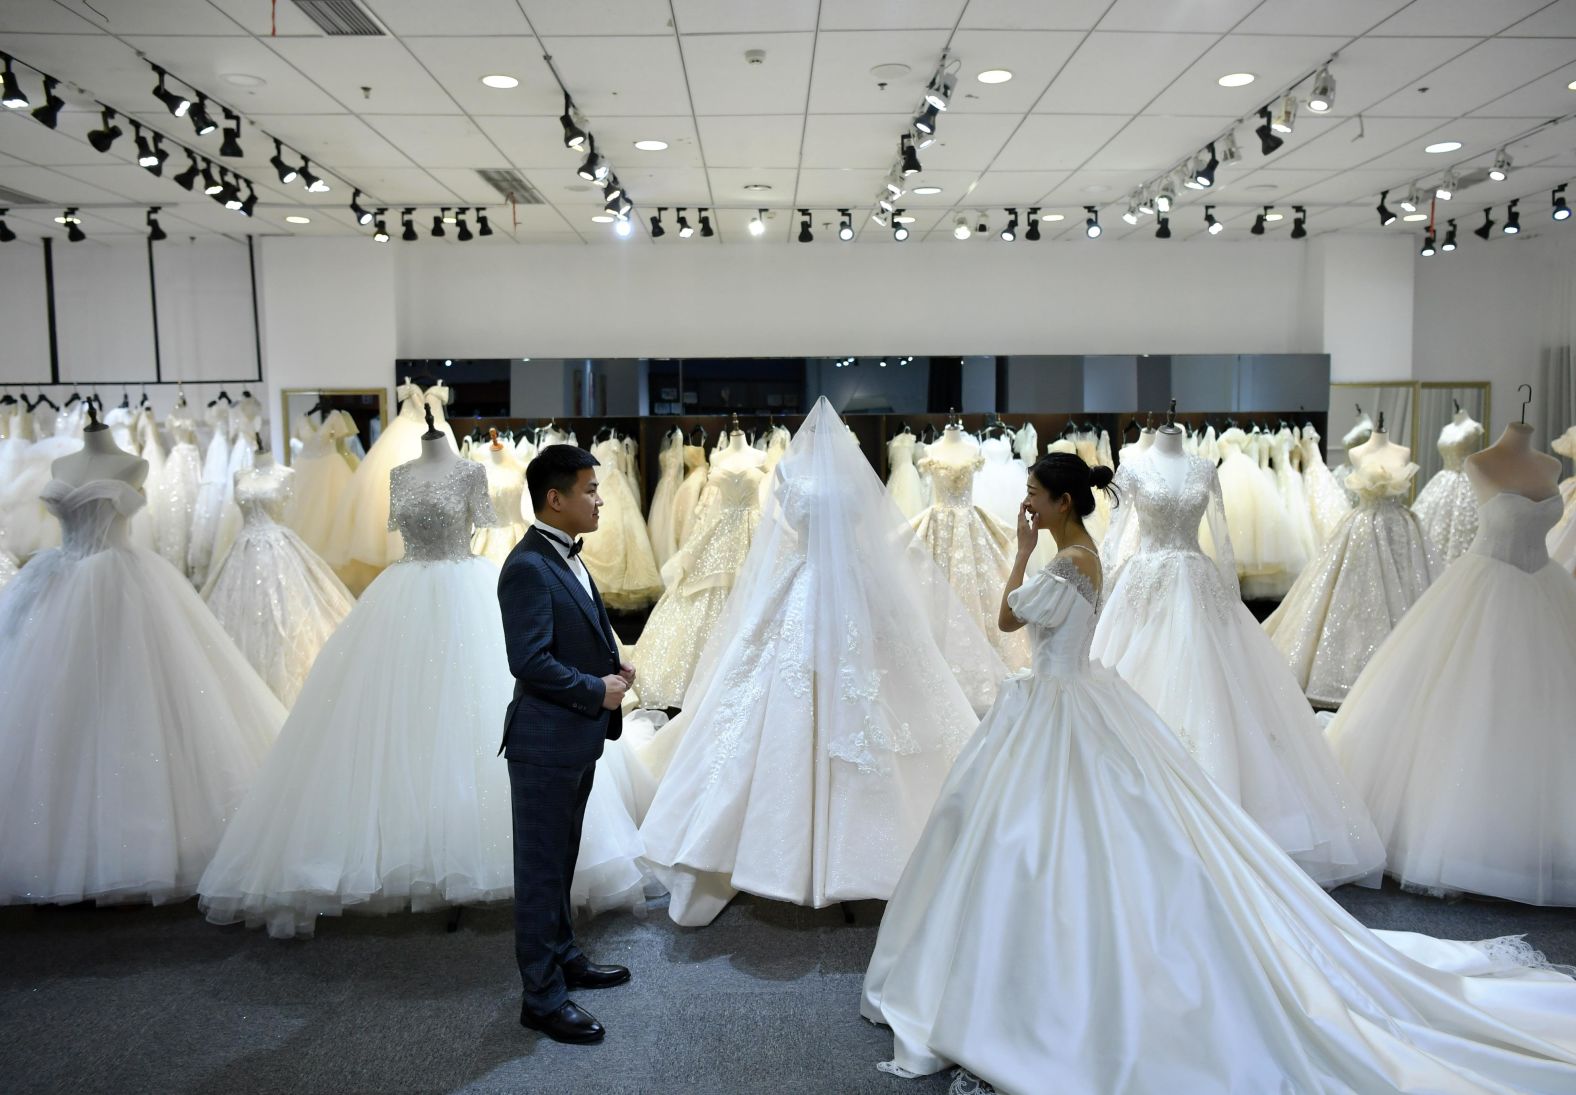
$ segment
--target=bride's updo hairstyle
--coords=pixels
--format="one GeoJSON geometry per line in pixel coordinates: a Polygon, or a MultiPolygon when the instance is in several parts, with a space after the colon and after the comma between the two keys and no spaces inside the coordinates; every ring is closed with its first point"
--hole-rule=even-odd
{"type": "Polygon", "coordinates": [[[1112,486],[1114,470],[1103,465],[1090,466],[1080,457],[1072,453],[1050,453],[1040,458],[1030,469],[1031,473],[1052,498],[1058,498],[1065,494],[1071,497],[1073,508],[1081,519],[1095,511],[1094,489],[1107,492],[1113,507],[1120,504],[1117,492],[1112,486]]]}

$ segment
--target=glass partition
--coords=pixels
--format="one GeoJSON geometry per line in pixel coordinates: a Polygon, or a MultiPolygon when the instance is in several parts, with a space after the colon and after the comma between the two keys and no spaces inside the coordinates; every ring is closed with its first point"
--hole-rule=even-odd
{"type": "Polygon", "coordinates": [[[1418,385],[1411,381],[1377,381],[1362,383],[1331,383],[1328,400],[1330,436],[1326,437],[1327,463],[1333,468],[1347,462],[1346,450],[1364,442],[1381,423],[1392,443],[1410,447],[1415,462],[1418,455],[1416,412],[1418,385]]]}
{"type": "Polygon", "coordinates": [[[387,392],[383,389],[308,389],[283,389],[281,393],[283,420],[287,442],[284,463],[291,463],[301,443],[301,423],[304,419],[314,427],[320,426],[329,413],[341,411],[348,415],[357,428],[354,439],[346,438],[345,448],[355,456],[358,446],[362,453],[375,442],[387,421],[387,392]]]}

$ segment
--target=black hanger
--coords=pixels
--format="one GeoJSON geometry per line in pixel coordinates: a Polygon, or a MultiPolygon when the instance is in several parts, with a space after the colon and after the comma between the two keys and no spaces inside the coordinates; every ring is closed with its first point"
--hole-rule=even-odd
{"type": "Polygon", "coordinates": [[[73,390],[67,398],[64,405],[69,408],[75,403],[83,399],[82,395],[77,390],[73,390]]]}
{"type": "Polygon", "coordinates": [[[1141,435],[1142,431],[1137,418],[1130,418],[1123,427],[1122,433],[1125,438],[1130,430],[1141,435]]]}
{"type": "Polygon", "coordinates": [[[17,398],[9,392],[0,397],[0,405],[9,405],[17,403],[17,398]]]}
{"type": "Polygon", "coordinates": [[[129,390],[123,389],[123,397],[119,407],[122,409],[129,409],[131,404],[130,403],[129,390]]]}
{"type": "Polygon", "coordinates": [[[222,400],[228,405],[233,405],[234,402],[227,392],[227,391],[221,389],[216,397],[215,402],[222,400]]]}
{"type": "Polygon", "coordinates": [[[62,409],[45,393],[41,390],[37,399],[32,405],[32,409],[36,409],[37,406],[46,404],[52,409],[58,412],[62,409]]]}
{"type": "Polygon", "coordinates": [[[1064,440],[1070,439],[1078,432],[1078,427],[1074,419],[1070,417],[1062,429],[1059,436],[1064,440]]]}

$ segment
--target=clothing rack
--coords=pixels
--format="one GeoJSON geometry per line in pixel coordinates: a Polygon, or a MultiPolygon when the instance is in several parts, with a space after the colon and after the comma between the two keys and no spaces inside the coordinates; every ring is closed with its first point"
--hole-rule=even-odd
{"type": "MultiPolygon", "coordinates": [[[[1209,425],[1215,428],[1217,436],[1226,430],[1229,418],[1246,433],[1251,433],[1254,424],[1274,432],[1282,421],[1295,428],[1311,423],[1320,435],[1320,456],[1328,457],[1328,412],[1298,410],[1267,410],[1257,411],[1227,410],[1174,412],[1173,421],[1189,433],[1200,433],[1209,425]]],[[[1127,412],[1117,416],[1123,435],[1112,434],[1113,456],[1119,451],[1120,445],[1136,439],[1131,423],[1144,428],[1152,413],[1155,427],[1163,425],[1166,411],[1162,408],[1154,411],[1127,412]]]]}

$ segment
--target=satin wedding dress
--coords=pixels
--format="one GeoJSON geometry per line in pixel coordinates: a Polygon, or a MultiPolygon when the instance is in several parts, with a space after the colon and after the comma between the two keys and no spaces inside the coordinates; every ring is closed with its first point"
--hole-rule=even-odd
{"type": "Polygon", "coordinates": [[[1482,448],[1484,436],[1483,426],[1461,414],[1458,420],[1443,426],[1437,445],[1444,465],[1420,491],[1411,508],[1418,518],[1428,542],[1435,548],[1439,565],[1446,566],[1470,547],[1477,532],[1478,504],[1471,484],[1463,470],[1464,458],[1482,448]]]}
{"type": "Polygon", "coordinates": [[[1094,637],[1092,656],[1118,672],[1160,715],[1225,796],[1237,804],[1314,879],[1326,887],[1363,879],[1377,882],[1385,850],[1355,791],[1349,787],[1323,738],[1318,722],[1281,656],[1240,599],[1216,471],[1206,459],[1153,452],[1123,466],[1115,481],[1122,503],[1102,549],[1102,561],[1113,585],[1094,637]],[[1199,530],[1206,521],[1217,564],[1200,547],[1199,530]]]}
{"type": "MultiPolygon", "coordinates": [[[[352,911],[376,913],[505,899],[512,894],[511,800],[506,767],[496,755],[501,714],[514,696],[496,593],[498,567],[469,551],[470,529],[495,524],[483,467],[457,458],[436,482],[413,475],[410,464],[391,469],[389,525],[402,532],[405,555],[379,574],[322,650],[254,787],[228,828],[200,885],[201,908],[216,924],[243,921],[281,938],[313,934],[317,917],[352,911]]],[[[612,782],[598,779],[588,804],[574,886],[595,906],[642,898],[638,836],[612,782]]]]}
{"type": "Polygon", "coordinates": [[[293,704],[319,651],[351,609],[355,600],[326,563],[293,531],[281,523],[296,478],[292,469],[274,465],[237,473],[233,495],[243,515],[243,528],[203,592],[211,611],[267,685],[287,708],[293,704]]]}
{"type": "Polygon", "coordinates": [[[1413,605],[1362,672],[1328,730],[1332,745],[1371,812],[1389,851],[1388,871],[1407,887],[1435,893],[1469,892],[1538,905],[1576,906],[1576,743],[1571,732],[1576,713],[1576,578],[1549,559],[1543,540],[1562,509],[1558,495],[1536,502],[1517,494],[1498,492],[1482,503],[1474,542],[1413,605]]]}
{"type": "Polygon", "coordinates": [[[1262,626],[1290,665],[1305,694],[1317,707],[1338,707],[1362,669],[1391,630],[1432,581],[1438,567],[1417,518],[1402,502],[1418,469],[1414,463],[1395,470],[1373,459],[1347,476],[1347,487],[1360,500],[1262,626]]]}
{"type": "Polygon", "coordinates": [[[746,558],[760,513],[760,487],[765,478],[759,466],[722,466],[712,470],[709,481],[709,499],[694,534],[662,570],[666,588],[646,622],[635,655],[640,703],[645,708],[671,708],[681,706],[702,649],[712,633],[746,558]]]}
{"type": "Polygon", "coordinates": [[[339,441],[353,434],[353,427],[338,412],[330,412],[315,426],[309,416],[303,415],[297,420],[295,432],[301,443],[300,451],[293,456],[294,485],[285,521],[315,553],[323,553],[329,546],[331,529],[340,501],[352,478],[353,471],[339,450],[339,441]]]}
{"type": "Polygon", "coordinates": [[[139,490],[119,480],[99,479],[75,487],[52,479],[42,497],[63,528],[63,546],[34,557],[0,595],[0,749],[7,761],[0,771],[0,903],[176,901],[191,895],[229,820],[247,792],[285,716],[282,708],[181,574],[154,552],[129,546],[126,523],[145,502],[139,490]]]}
{"type": "Polygon", "coordinates": [[[1309,1093],[1569,1092],[1576,1088],[1576,981],[1547,967],[1519,937],[1471,943],[1366,929],[1317,887],[1197,766],[1162,722],[1116,674],[1088,662],[1098,595],[1065,557],[1010,594],[1009,604],[1034,637],[1034,669],[1011,679],[959,758],[886,910],[864,984],[860,1014],[892,1028],[895,1060],[881,1067],[907,1076],[935,1073],[955,1063],[1012,1095],[1147,1095],[1154,1092],[1309,1093]]]}
{"type": "Polygon", "coordinates": [[[919,515],[928,505],[922,480],[914,462],[916,439],[912,432],[902,431],[892,438],[887,444],[889,469],[887,487],[889,495],[905,517],[911,520],[919,515]]]}
{"type": "Polygon", "coordinates": [[[591,453],[600,463],[598,470],[599,492],[603,501],[597,529],[583,537],[582,561],[595,581],[604,602],[610,610],[624,612],[634,611],[651,604],[661,595],[663,587],[646,524],[630,477],[623,467],[624,451],[623,440],[612,438],[594,444],[591,453]]]}
{"type": "Polygon", "coordinates": [[[943,780],[1003,672],[1001,663],[931,562],[841,420],[822,397],[801,427],[774,474],[777,483],[723,616],[712,631],[679,716],[656,733],[647,755],[661,781],[641,827],[647,859],[672,896],[668,914],[680,925],[709,924],[739,890],[808,907],[889,895],[943,780]]]}
{"type": "Polygon", "coordinates": [[[1009,668],[1020,668],[1028,664],[1029,649],[1022,634],[1005,634],[996,625],[1000,590],[1010,572],[1015,549],[1013,526],[1005,525],[973,500],[974,477],[986,461],[980,453],[966,451],[961,461],[948,452],[953,446],[933,443],[919,468],[930,480],[932,504],[912,521],[916,536],[928,549],[960,599],[973,616],[976,626],[985,634],[1009,668]]]}

